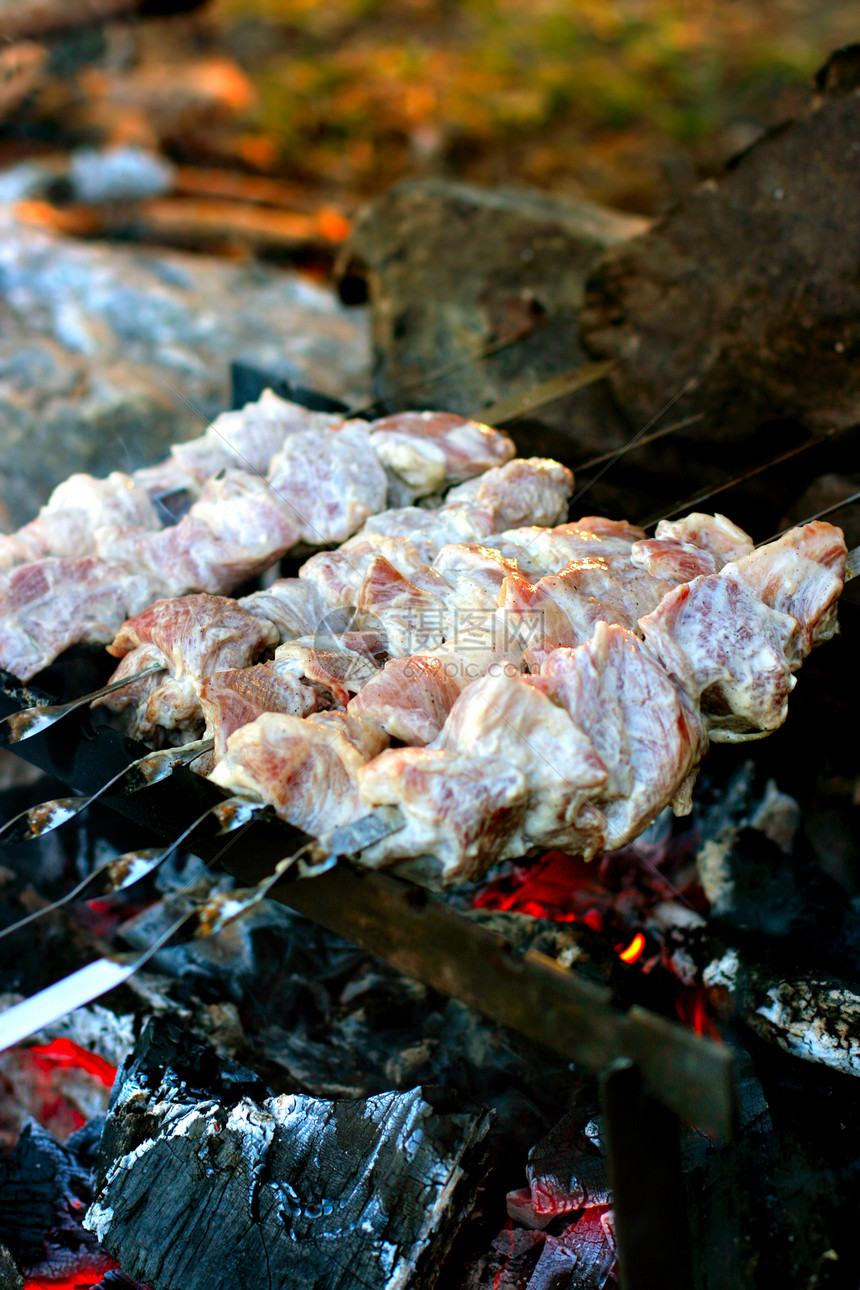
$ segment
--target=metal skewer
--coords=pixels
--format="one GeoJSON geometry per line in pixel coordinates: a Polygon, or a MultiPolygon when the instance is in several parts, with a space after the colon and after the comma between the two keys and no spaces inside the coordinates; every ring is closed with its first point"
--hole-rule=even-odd
{"type": "Polygon", "coordinates": [[[0,723],[0,747],[9,747],[46,729],[73,711],[117,690],[155,674],[168,670],[165,663],[152,665],[138,673],[111,683],[93,692],[62,704],[50,705],[35,705],[5,718],[0,723]]]}
{"type": "Polygon", "coordinates": [[[0,1051],[18,1044],[35,1032],[89,1003],[128,980],[162,949],[195,939],[200,940],[216,934],[257,905],[294,862],[295,857],[291,856],[281,862],[269,879],[253,888],[221,894],[185,913],[141,954],[123,954],[102,958],[73,973],[0,1014],[0,1051]]]}
{"type": "Polygon", "coordinates": [[[836,427],[813,437],[795,447],[780,453],[764,462],[704,492],[688,498],[663,514],[648,518],[642,526],[647,530],[658,524],[692,508],[727,490],[785,462],[846,432],[849,427],[836,427]]]}
{"type": "Polygon", "coordinates": [[[144,756],[116,774],[93,794],[53,799],[26,809],[0,827],[0,844],[17,844],[37,839],[59,827],[80,813],[111,789],[117,794],[128,795],[166,778],[178,765],[189,765],[214,747],[214,739],[197,740],[181,747],[162,750],[144,756]]]}
{"type": "Polygon", "coordinates": [[[207,817],[214,816],[219,825],[217,836],[228,833],[245,825],[255,815],[267,807],[234,797],[211,807],[196,819],[166,847],[146,848],[125,853],[108,861],[93,871],[61,898],[31,913],[0,931],[1,940],[66,905],[84,897],[91,899],[120,892],[157,870],[207,817]]]}

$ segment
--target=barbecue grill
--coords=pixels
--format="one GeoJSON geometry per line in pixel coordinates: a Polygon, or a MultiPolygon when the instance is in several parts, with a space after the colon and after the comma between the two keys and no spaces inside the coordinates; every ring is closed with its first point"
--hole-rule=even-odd
{"type": "MultiPolygon", "coordinates": [[[[222,865],[244,889],[265,886],[267,894],[413,976],[475,1008],[600,1077],[624,1290],[657,1285],[669,1290],[691,1283],[691,1253],[684,1211],[678,1126],[683,1120],[719,1141],[731,1140],[736,1114],[732,1050],[643,1008],[622,1009],[610,991],[534,952],[517,955],[502,937],[479,926],[424,889],[398,878],[357,868],[349,862],[369,839],[347,828],[333,838],[322,870],[310,882],[299,879],[295,866],[272,884],[273,868],[287,856],[313,849],[313,839],[262,811],[225,839],[212,809],[224,803],[222,790],[181,765],[163,780],[132,791],[101,789],[149,751],[81,709],[15,747],[16,753],[84,795],[99,794],[103,804],[170,843],[197,823],[189,846],[205,861],[222,865]]],[[[67,1010],[89,1000],[137,969],[152,952],[110,958],[61,984],[63,989],[32,1001],[31,1030],[48,1020],[51,1007],[67,1010]]],[[[0,719],[57,699],[0,671],[0,719]]],[[[29,1031],[10,1036],[11,1015],[0,1019],[0,1039],[14,1043],[29,1031]]],[[[59,681],[63,674],[62,660],[50,673],[59,681]]],[[[254,386],[247,376],[242,399],[254,386]]]]}

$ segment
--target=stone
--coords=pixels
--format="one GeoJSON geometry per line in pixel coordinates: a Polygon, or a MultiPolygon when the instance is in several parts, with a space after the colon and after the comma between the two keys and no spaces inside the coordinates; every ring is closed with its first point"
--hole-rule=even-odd
{"type": "MultiPolygon", "coordinates": [[[[581,319],[581,337],[590,356],[614,361],[609,383],[617,405],[631,426],[637,427],[668,399],[677,396],[672,415],[705,414],[690,435],[699,452],[738,467],[764,449],[786,447],[812,433],[854,426],[860,419],[860,278],[860,48],[838,52],[817,78],[817,91],[805,113],[766,134],[731,162],[722,175],[701,184],[672,212],[638,237],[609,251],[591,275],[581,319]]],[[[808,465],[799,464],[796,473],[806,483],[811,476],[808,465]]]]}
{"type": "Polygon", "coordinates": [[[99,475],[151,465],[165,455],[171,442],[197,436],[215,415],[230,405],[230,364],[243,358],[352,405],[366,401],[369,355],[365,311],[343,307],[332,292],[296,274],[252,261],[237,263],[213,257],[66,239],[16,220],[13,207],[0,205],[0,514],[7,528],[29,521],[56,485],[76,470],[99,475]]]}
{"type": "MultiPolygon", "coordinates": [[[[586,277],[602,253],[644,229],[646,220],[532,190],[487,189],[436,180],[402,183],[373,203],[360,217],[339,266],[344,281],[365,275],[371,308],[375,395],[391,410],[421,405],[477,416],[497,402],[589,361],[578,340],[578,318],[586,277]],[[519,339],[485,358],[476,357],[486,348],[513,336],[519,339]]],[[[601,383],[564,397],[510,429],[521,451],[539,451],[574,460],[621,442],[627,434],[601,383]]]]}

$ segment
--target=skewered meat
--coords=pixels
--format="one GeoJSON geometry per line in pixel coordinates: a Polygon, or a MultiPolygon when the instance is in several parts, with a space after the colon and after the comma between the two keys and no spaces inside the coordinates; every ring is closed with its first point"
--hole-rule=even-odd
{"type": "Polygon", "coordinates": [[[272,459],[281,448],[287,436],[300,432],[324,432],[344,419],[336,414],[313,412],[298,404],[282,399],[267,388],[256,402],[247,404],[241,410],[222,412],[199,438],[173,445],[166,462],[135,472],[135,479],[153,495],[183,492],[194,493],[221,469],[241,469],[265,476],[272,459]]]}
{"type": "Polygon", "coordinates": [[[158,576],[126,563],[88,557],[79,559],[50,558],[15,567],[0,576],[0,665],[21,679],[28,680],[74,644],[104,644],[112,639],[126,618],[142,610],[161,593],[158,576]]]}
{"type": "Polygon", "coordinates": [[[669,581],[652,577],[616,552],[571,560],[557,573],[546,574],[533,583],[520,575],[510,575],[503,585],[500,600],[508,622],[519,631],[522,647],[527,650],[527,662],[534,671],[552,649],[563,646],[573,647],[590,639],[597,622],[611,622],[633,629],[640,615],[655,607],[673,584],[669,581]]]}
{"type": "Polygon", "coordinates": [[[230,472],[206,485],[197,503],[176,527],[141,536],[101,529],[98,537],[102,555],[74,560],[50,559],[17,567],[0,576],[0,665],[26,681],[74,643],[109,643],[124,622],[158,598],[199,590],[225,591],[266,568],[296,540],[297,532],[285,511],[263,480],[238,472],[230,472]]]}
{"type": "Polygon", "coordinates": [[[486,545],[496,548],[505,557],[516,561],[520,573],[532,579],[557,572],[574,560],[601,558],[606,560],[610,567],[629,567],[631,548],[642,530],[633,530],[637,537],[632,536],[629,525],[592,518],[550,527],[533,526],[509,529],[486,540],[486,545]],[[590,529],[583,526],[587,523],[604,526],[590,529]]]}
{"type": "Polygon", "coordinates": [[[142,537],[129,533],[103,534],[99,543],[101,553],[109,558],[120,558],[156,570],[163,596],[179,596],[191,591],[226,592],[241,582],[264,571],[298,540],[299,530],[288,508],[260,477],[231,469],[207,482],[195,504],[177,525],[142,537]]]}
{"type": "Polygon", "coordinates": [[[209,595],[192,595],[179,598],[160,600],[124,624],[109,647],[109,652],[122,660],[112,679],[134,675],[152,663],[162,662],[167,672],[142,679],[95,702],[113,711],[129,713],[128,730],[135,737],[160,739],[165,731],[173,742],[185,742],[200,734],[201,709],[200,696],[203,678],[250,665],[262,651],[277,644],[277,632],[274,626],[242,610],[233,600],[209,595]]]}
{"type": "Polygon", "coordinates": [[[631,552],[633,562],[654,576],[668,579],[673,582],[689,581],[698,576],[715,573],[730,561],[741,559],[753,552],[753,544],[746,534],[724,516],[693,513],[678,521],[661,521],[657,526],[655,538],[635,543],[631,552]]]}
{"type": "MultiPolygon", "coordinates": [[[[594,533],[579,524],[509,531],[504,546],[538,558],[531,567],[546,568],[551,560],[580,555],[558,572],[530,578],[519,573],[518,562],[490,546],[449,542],[440,548],[432,566],[423,562],[417,549],[407,538],[358,534],[336,551],[319,554],[302,567],[303,577],[275,584],[285,598],[261,592],[244,602],[261,617],[274,616],[284,645],[277,658],[301,680],[325,687],[336,703],[345,706],[377,673],[382,661],[431,654],[447,679],[443,686],[432,681],[429,667],[418,668],[408,689],[418,711],[415,723],[405,713],[405,694],[394,721],[380,721],[390,733],[415,727],[419,744],[433,738],[462,686],[505,664],[536,671],[552,649],[589,641],[597,622],[609,621],[633,628],[639,615],[654,607],[672,583],[655,579],[630,561],[631,546],[641,531],[605,520],[593,520],[594,533]],[[348,626],[358,628],[361,635],[348,644],[343,633],[348,626]],[[375,634],[370,651],[361,642],[369,631],[375,634]],[[289,613],[290,602],[299,605],[298,614],[289,613]]],[[[526,479],[540,478],[546,463],[527,463],[526,479]]],[[[393,677],[406,678],[406,672],[389,672],[383,691],[390,696],[393,677]]],[[[385,513],[382,519],[409,514],[420,519],[427,513],[414,508],[411,512],[385,513]]]]}
{"type": "Polygon", "coordinates": [[[397,483],[397,505],[406,505],[416,498],[437,493],[450,484],[467,480],[505,462],[514,455],[514,445],[506,436],[491,428],[449,413],[431,412],[403,412],[379,419],[371,424],[374,448],[379,459],[397,483]]]}
{"type": "Polygon", "coordinates": [[[120,472],[114,472],[103,481],[84,474],[73,475],[56,488],[37,518],[11,535],[0,535],[0,569],[49,557],[78,557],[95,554],[97,549],[96,539],[99,529],[132,527],[142,531],[159,529],[161,524],[158,514],[145,490],[131,477],[120,472]]]}
{"type": "Polygon", "coordinates": [[[426,561],[409,539],[378,534],[363,537],[360,532],[334,551],[320,552],[304,562],[299,572],[300,581],[312,587],[315,593],[329,609],[353,609],[357,602],[362,584],[369,568],[378,555],[384,556],[395,569],[408,578],[424,569],[426,561]]]}
{"type": "Polygon", "coordinates": [[[794,684],[787,657],[798,629],[797,620],[768,608],[740,583],[714,574],[681,584],[662,600],[654,612],[641,620],[640,627],[666,671],[708,714],[711,738],[723,741],[747,737],[753,732],[775,730],[787,716],[788,696],[794,684]]]}
{"type": "Polygon", "coordinates": [[[478,876],[490,861],[557,843],[568,828],[571,844],[587,855],[631,841],[670,802],[679,814],[689,809],[693,775],[709,738],[743,738],[775,728],[785,716],[785,701],[791,687],[790,660],[833,630],[830,580],[841,586],[846,551],[841,532],[828,525],[806,525],[720,571],[677,586],[639,623],[645,642],[624,626],[598,623],[590,640],[576,648],[551,651],[535,679],[507,676],[479,681],[463,690],[431,747],[384,753],[358,772],[362,798],[368,806],[397,804],[407,824],[362,854],[365,862],[380,865],[419,858],[419,871],[444,882],[478,876]],[[485,816],[479,833],[465,831],[457,803],[473,787],[468,768],[476,757],[495,766],[517,765],[525,785],[525,802],[506,799],[496,818],[485,816]],[[539,746],[537,733],[554,727],[536,718],[536,695],[561,706],[596,761],[580,760],[570,739],[539,746]],[[752,583],[769,599],[792,604],[800,620],[756,598],[748,584],[752,583]],[[781,573],[793,551],[799,577],[785,590],[781,573]],[[605,772],[588,790],[578,779],[583,767],[605,772]],[[438,809],[435,821],[422,794],[430,792],[438,809]],[[813,592],[800,579],[808,573],[813,592]]]}
{"type": "Polygon", "coordinates": [[[560,703],[589,737],[607,772],[607,783],[598,801],[604,834],[598,849],[613,850],[637,836],[664,806],[672,804],[677,814],[687,813],[693,772],[707,748],[707,738],[697,708],[663,671],[654,655],[631,631],[619,626],[599,623],[590,641],[576,650],[559,649],[549,656],[542,666],[538,683],[553,700],[560,703]]]}
{"type": "Polygon", "coordinates": [[[470,503],[490,512],[494,532],[529,524],[541,526],[557,524],[566,514],[568,501],[573,491],[573,474],[565,467],[550,459],[531,458],[513,460],[451,490],[446,497],[446,504],[470,503]]]}
{"type": "MultiPolygon", "coordinates": [[[[445,634],[443,620],[445,605],[444,596],[449,584],[436,573],[432,591],[406,578],[383,556],[375,556],[360,586],[356,607],[355,622],[358,627],[381,627],[385,633],[388,653],[396,657],[407,656],[442,643],[445,634]]],[[[427,567],[427,576],[434,572],[427,567]]]]}
{"type": "Polygon", "coordinates": [[[272,490],[289,506],[301,538],[314,545],[345,541],[371,516],[386,506],[387,482],[385,472],[374,454],[371,440],[362,422],[347,422],[322,437],[314,431],[290,435],[271,463],[268,477],[272,490]]]}
{"type": "Polygon", "coordinates": [[[713,515],[697,512],[693,512],[681,519],[661,521],[656,527],[655,539],[673,540],[692,545],[715,556],[719,567],[728,562],[740,559],[753,551],[753,543],[746,533],[726,517],[718,513],[713,515]]]}
{"type": "Polygon", "coordinates": [[[362,854],[363,861],[377,867],[405,860],[404,872],[419,881],[438,882],[440,872],[449,883],[479,875],[500,856],[499,840],[518,836],[529,796],[525,775],[516,767],[490,757],[447,754],[439,749],[402,748],[381,753],[358,771],[361,794],[358,815],[370,805],[408,805],[405,828],[398,833],[398,845],[392,836],[362,854]]]}
{"type": "Polygon", "coordinates": [[[793,670],[801,663],[814,645],[831,638],[837,630],[836,606],[843,587],[847,549],[842,531],[820,520],[792,530],[776,541],[726,565],[722,571],[723,575],[738,580],[771,608],[794,617],[801,627],[789,659],[793,670]]]}
{"type": "Polygon", "coordinates": [[[590,856],[602,848],[602,838],[596,844],[592,836],[598,820],[589,800],[604,791],[608,774],[590,739],[564,709],[533,684],[512,670],[480,679],[466,688],[454,705],[434,746],[460,756],[481,755],[519,768],[527,784],[527,804],[518,835],[509,843],[521,855],[540,845],[558,846],[590,856]]]}
{"type": "Polygon", "coordinates": [[[249,796],[275,806],[281,816],[298,827],[317,835],[351,821],[361,809],[356,784],[357,769],[381,751],[388,739],[379,727],[345,713],[329,712],[303,718],[267,712],[234,733],[227,741],[227,752],[209,777],[232,793],[249,796]]]}
{"type": "MultiPolygon", "coordinates": [[[[214,738],[212,765],[217,764],[225,756],[227,739],[237,730],[249,724],[266,711],[303,718],[323,707],[320,691],[300,681],[288,670],[280,668],[274,661],[217,672],[202,681],[200,689],[200,704],[206,723],[203,737],[214,738]]],[[[197,764],[198,773],[205,773],[213,767],[197,764]]]]}
{"type": "Polygon", "coordinates": [[[431,653],[416,653],[410,657],[391,660],[364,683],[349,703],[348,711],[377,724],[393,738],[410,745],[421,746],[428,744],[439,735],[445,720],[456,699],[470,680],[463,666],[431,653]]]}
{"type": "MultiPolygon", "coordinates": [[[[456,799],[464,769],[475,757],[518,768],[525,784],[525,801],[514,828],[507,808],[499,822],[485,821],[483,863],[556,845],[588,857],[628,842],[676,796],[708,745],[703,726],[694,707],[677,691],[643,643],[628,629],[600,623],[591,642],[575,650],[557,649],[534,682],[513,674],[487,678],[470,685],[458,699],[432,748],[450,755],[450,768],[437,759],[434,778],[456,799]]],[[[425,808],[413,800],[414,769],[424,755],[417,750],[400,750],[405,755],[384,754],[358,775],[363,799],[369,804],[396,803],[407,818],[407,828],[376,845],[366,858],[375,865],[411,854],[413,813],[417,812],[423,842],[428,838],[425,808]],[[381,778],[387,764],[390,782],[382,787],[381,778]]],[[[456,856],[440,839],[428,848],[429,856],[445,852],[450,866],[440,870],[444,882],[478,875],[474,853],[456,856]]],[[[436,822],[437,836],[447,830],[444,814],[436,822]]]]}
{"type": "Polygon", "coordinates": [[[340,705],[346,706],[352,696],[379,672],[384,654],[384,642],[377,631],[368,631],[326,635],[284,643],[276,651],[275,660],[281,670],[290,672],[298,679],[305,679],[323,686],[340,705]]]}
{"type": "MultiPolygon", "coordinates": [[[[269,394],[191,444],[177,447],[168,464],[136,473],[134,481],[118,474],[103,482],[82,475],[62,486],[37,522],[0,543],[0,568],[48,550],[106,562],[100,573],[97,565],[43,569],[41,575],[12,583],[0,573],[0,663],[26,681],[70,643],[108,641],[121,620],[158,596],[179,595],[194,591],[225,592],[266,569],[297,541],[326,542],[344,539],[386,502],[387,480],[364,422],[345,422],[309,412],[269,394]],[[159,531],[157,515],[146,495],[179,488],[197,494],[203,474],[215,465],[220,472],[206,481],[190,510],[175,527],[159,531]],[[45,578],[69,600],[58,613],[63,627],[46,622],[40,597],[45,578]],[[100,577],[118,589],[112,614],[100,611],[92,594],[100,577]],[[24,597],[25,588],[32,588],[33,604],[24,597]],[[133,580],[122,590],[122,577],[133,580]],[[273,462],[269,450],[278,443],[273,462]],[[83,520],[85,506],[93,516],[83,520]]],[[[461,481],[514,453],[506,435],[449,414],[402,414],[386,420],[386,433],[404,418],[410,437],[444,445],[445,482],[461,481]]],[[[484,535],[492,528],[488,514],[476,525],[468,520],[466,507],[453,505],[443,524],[448,540],[484,535]]]]}
{"type": "Polygon", "coordinates": [[[640,627],[666,669],[706,711],[713,740],[732,741],[777,728],[786,717],[788,696],[795,683],[793,673],[816,643],[830,638],[836,630],[836,603],[843,584],[847,550],[841,530],[820,522],[807,524],[723,567],[718,575],[698,578],[674,589],[651,614],[641,620],[640,627]]]}
{"type": "Polygon", "coordinates": [[[313,583],[308,580],[296,578],[277,579],[266,590],[252,593],[238,601],[239,605],[247,611],[274,624],[278,630],[282,642],[313,634],[332,619],[332,610],[322,599],[313,583]]]}

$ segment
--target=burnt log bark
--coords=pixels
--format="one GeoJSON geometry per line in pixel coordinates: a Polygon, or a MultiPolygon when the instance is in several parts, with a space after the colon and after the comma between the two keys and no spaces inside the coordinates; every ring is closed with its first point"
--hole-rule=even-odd
{"type": "Polygon", "coordinates": [[[226,1290],[238,1284],[317,1287],[321,1290],[382,1290],[386,1287],[430,1287],[436,1284],[442,1259],[473,1200],[482,1166],[491,1115],[483,1109],[452,1107],[444,1091],[417,1089],[356,1100],[328,1101],[293,1093],[256,1101],[246,1095],[194,1100],[190,1088],[177,1086],[170,1062],[159,1058],[156,1046],[148,1073],[132,1060],[119,1077],[103,1144],[116,1154],[85,1223],[127,1270],[155,1290],[226,1290]]]}

